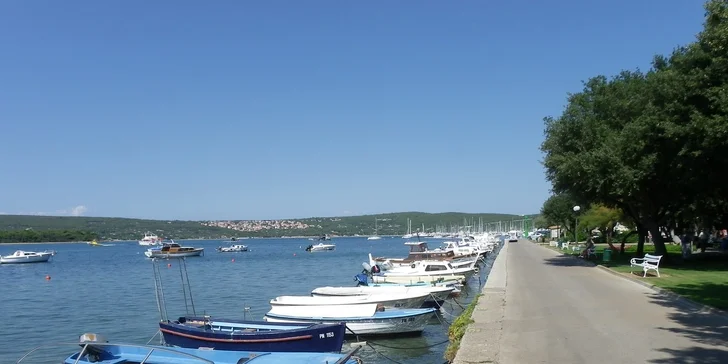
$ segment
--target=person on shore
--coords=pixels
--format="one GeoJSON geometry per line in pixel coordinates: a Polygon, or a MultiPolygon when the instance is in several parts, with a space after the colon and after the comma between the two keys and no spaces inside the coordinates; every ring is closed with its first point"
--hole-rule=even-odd
{"type": "Polygon", "coordinates": [[[587,239],[587,244],[585,249],[581,252],[580,256],[586,259],[587,259],[589,255],[589,251],[595,247],[592,236],[587,239]]]}

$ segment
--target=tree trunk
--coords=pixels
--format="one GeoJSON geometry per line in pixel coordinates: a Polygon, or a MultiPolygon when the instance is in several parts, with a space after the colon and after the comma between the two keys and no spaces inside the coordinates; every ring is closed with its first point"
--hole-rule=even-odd
{"type": "Polygon", "coordinates": [[[646,224],[651,234],[655,250],[655,255],[666,255],[666,248],[664,239],[662,237],[662,232],[658,224],[654,221],[648,221],[646,224]]]}
{"type": "Polygon", "coordinates": [[[638,235],[638,240],[637,251],[636,253],[637,257],[643,257],[644,253],[644,246],[647,234],[647,229],[641,224],[636,224],[638,235]]]}
{"type": "Polygon", "coordinates": [[[626,239],[637,232],[633,230],[623,237],[620,246],[620,253],[622,254],[626,253],[625,252],[626,239]]]}

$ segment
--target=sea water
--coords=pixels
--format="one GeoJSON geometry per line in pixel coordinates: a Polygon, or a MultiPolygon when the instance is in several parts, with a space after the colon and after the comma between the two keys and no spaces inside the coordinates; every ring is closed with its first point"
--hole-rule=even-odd
{"type": "MultiPolygon", "coordinates": [[[[3,320],[0,330],[0,363],[13,363],[29,350],[41,345],[76,342],[81,334],[90,332],[104,335],[109,341],[139,344],[159,344],[159,337],[151,338],[156,334],[160,317],[155,293],[152,261],[143,255],[146,248],[134,242],[113,242],[114,246],[96,247],[81,243],[71,244],[48,244],[0,245],[0,255],[7,255],[18,249],[31,251],[54,250],[58,253],[47,263],[0,265],[0,314],[3,320]]],[[[196,313],[218,317],[261,320],[270,307],[269,301],[278,295],[309,295],[314,288],[325,286],[354,286],[354,274],[360,273],[369,252],[376,256],[405,257],[408,250],[400,237],[384,238],[380,240],[367,240],[363,238],[335,238],[329,242],[337,245],[335,250],[310,253],[304,251],[305,247],[316,242],[305,239],[244,239],[235,243],[249,246],[249,252],[219,253],[214,248],[231,244],[218,240],[196,240],[178,241],[182,246],[205,247],[205,256],[186,258],[186,263],[191,292],[182,289],[180,261],[173,259],[159,261],[167,312],[171,320],[192,312],[191,295],[196,313]]],[[[367,363],[390,363],[389,358],[402,363],[442,363],[447,339],[447,326],[480,290],[494,258],[488,257],[485,268],[472,278],[456,300],[446,302],[441,313],[430,321],[422,336],[380,339],[369,337],[365,339],[371,346],[365,346],[356,354],[367,363]]],[[[68,355],[79,350],[77,345],[42,348],[23,362],[34,364],[57,364],[68,355]]],[[[348,350],[353,339],[348,339],[343,350],[348,350]]],[[[434,241],[429,244],[436,247],[440,242],[434,241]]]]}

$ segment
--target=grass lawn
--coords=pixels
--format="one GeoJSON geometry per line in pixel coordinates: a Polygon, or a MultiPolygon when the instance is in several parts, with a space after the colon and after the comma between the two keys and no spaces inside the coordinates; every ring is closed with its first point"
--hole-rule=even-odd
{"type": "MultiPolygon", "coordinates": [[[[642,280],[686,297],[692,300],[724,310],[728,310],[728,254],[712,253],[694,254],[687,260],[682,259],[679,245],[667,245],[668,254],[660,264],[660,271],[661,277],[657,278],[654,271],[650,271],[647,278],[642,278],[642,271],[635,267],[635,273],[631,277],[642,280]]],[[[624,254],[613,254],[610,262],[602,262],[603,251],[607,244],[600,244],[596,246],[597,259],[592,258],[591,260],[626,275],[630,275],[630,259],[636,256],[636,245],[627,247],[624,254]]],[[[654,246],[645,244],[645,253],[654,253],[654,246]]],[[[569,250],[568,254],[577,255],[580,253],[569,250]]],[[[561,251],[555,248],[549,248],[561,251]]]]}

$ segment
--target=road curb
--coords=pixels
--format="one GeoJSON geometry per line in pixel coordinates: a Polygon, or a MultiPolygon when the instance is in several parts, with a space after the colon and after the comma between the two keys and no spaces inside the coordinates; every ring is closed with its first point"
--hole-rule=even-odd
{"type": "Polygon", "coordinates": [[[557,254],[569,257],[587,262],[603,271],[619,277],[623,279],[631,281],[653,290],[657,293],[671,298],[686,306],[692,306],[691,308],[702,314],[714,314],[728,319],[728,312],[697,302],[673,292],[650,283],[621,273],[599,264],[579,258],[567,253],[556,251],[545,246],[533,243],[557,254]]]}

